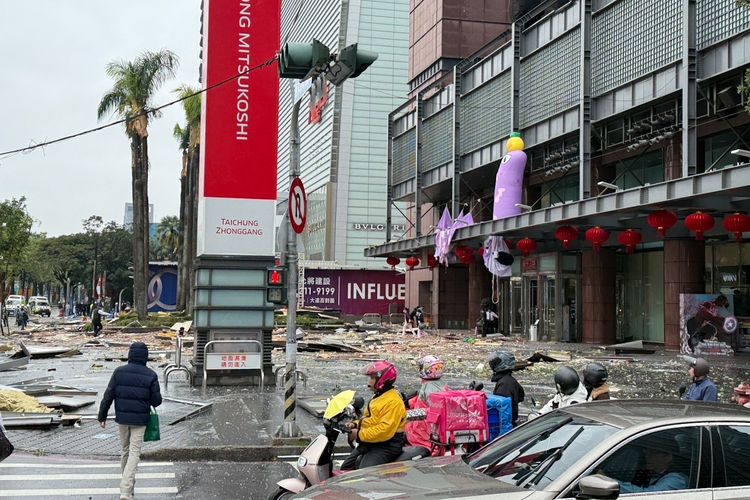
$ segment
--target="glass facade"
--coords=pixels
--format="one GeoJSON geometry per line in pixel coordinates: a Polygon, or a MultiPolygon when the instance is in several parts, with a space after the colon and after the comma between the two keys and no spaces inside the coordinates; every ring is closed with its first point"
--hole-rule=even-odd
{"type": "Polygon", "coordinates": [[[664,251],[652,251],[618,256],[618,266],[620,270],[617,281],[618,292],[617,315],[617,322],[620,329],[618,337],[621,341],[641,340],[649,342],[664,343],[664,251]]]}

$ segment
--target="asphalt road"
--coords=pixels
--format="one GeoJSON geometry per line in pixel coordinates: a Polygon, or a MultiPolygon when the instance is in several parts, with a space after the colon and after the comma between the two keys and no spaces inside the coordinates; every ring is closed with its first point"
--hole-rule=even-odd
{"type": "MultiPolygon", "coordinates": [[[[275,482],[295,474],[295,470],[289,463],[281,462],[258,463],[214,462],[141,462],[136,478],[136,499],[198,499],[219,498],[223,500],[244,499],[267,499],[276,489],[275,482]]],[[[47,500],[65,498],[77,500],[118,499],[120,475],[119,462],[75,459],[63,456],[37,456],[22,454],[16,454],[0,464],[0,498],[47,500]]]]}

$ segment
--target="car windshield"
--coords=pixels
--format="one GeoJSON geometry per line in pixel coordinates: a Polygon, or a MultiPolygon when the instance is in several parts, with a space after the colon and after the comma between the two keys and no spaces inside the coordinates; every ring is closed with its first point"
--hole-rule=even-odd
{"type": "Polygon", "coordinates": [[[531,489],[543,489],[563,472],[589,452],[597,445],[616,432],[617,428],[588,419],[560,412],[556,412],[547,416],[537,419],[501,438],[467,458],[471,467],[478,471],[507,483],[531,489]]]}

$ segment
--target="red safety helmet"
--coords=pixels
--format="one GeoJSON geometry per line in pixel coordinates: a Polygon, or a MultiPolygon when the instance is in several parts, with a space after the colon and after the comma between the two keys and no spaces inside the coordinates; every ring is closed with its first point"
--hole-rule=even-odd
{"type": "Polygon", "coordinates": [[[374,386],[375,391],[379,393],[391,388],[397,379],[398,373],[395,365],[387,361],[381,360],[373,363],[365,369],[364,374],[370,376],[374,376],[376,379],[374,386]]]}

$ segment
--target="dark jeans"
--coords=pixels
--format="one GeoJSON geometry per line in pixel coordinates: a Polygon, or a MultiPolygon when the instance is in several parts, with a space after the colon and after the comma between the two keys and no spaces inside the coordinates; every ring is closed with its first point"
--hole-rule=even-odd
{"type": "Polygon", "coordinates": [[[405,442],[405,433],[398,433],[393,438],[388,441],[380,443],[360,443],[358,447],[354,449],[341,465],[341,470],[352,470],[390,463],[395,461],[402,452],[405,442]]]}
{"type": "Polygon", "coordinates": [[[103,327],[102,328],[102,324],[99,320],[99,322],[92,322],[93,330],[94,331],[94,335],[98,335],[101,331],[103,327]]]}

